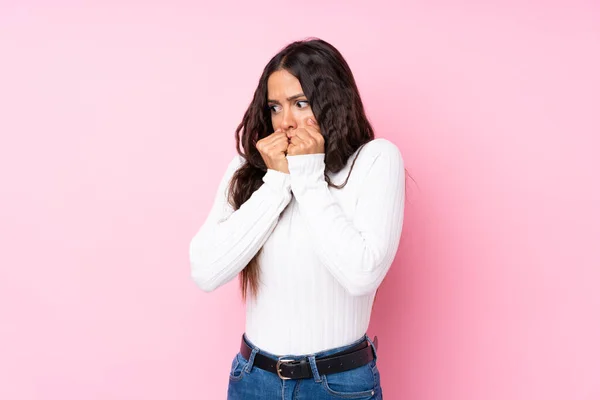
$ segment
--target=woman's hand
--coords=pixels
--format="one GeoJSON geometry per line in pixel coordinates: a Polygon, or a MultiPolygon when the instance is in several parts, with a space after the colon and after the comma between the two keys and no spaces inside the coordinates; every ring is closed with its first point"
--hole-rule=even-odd
{"type": "Polygon", "coordinates": [[[275,132],[257,142],[256,147],[264,161],[268,169],[272,169],[289,174],[288,164],[286,156],[286,151],[288,148],[288,139],[285,133],[280,130],[282,129],[277,129],[275,132]]]}
{"type": "Polygon", "coordinates": [[[324,153],[325,142],[324,138],[320,132],[320,129],[314,120],[309,118],[306,127],[298,128],[288,131],[288,138],[290,138],[290,142],[286,152],[288,156],[307,154],[313,154],[324,153]]]}

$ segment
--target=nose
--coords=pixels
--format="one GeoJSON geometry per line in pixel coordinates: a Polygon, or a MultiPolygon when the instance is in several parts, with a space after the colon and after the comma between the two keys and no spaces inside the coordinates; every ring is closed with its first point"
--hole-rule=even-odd
{"type": "Polygon", "coordinates": [[[295,119],[291,110],[283,110],[283,117],[281,123],[281,128],[282,130],[287,131],[290,129],[295,129],[297,126],[295,119]]]}

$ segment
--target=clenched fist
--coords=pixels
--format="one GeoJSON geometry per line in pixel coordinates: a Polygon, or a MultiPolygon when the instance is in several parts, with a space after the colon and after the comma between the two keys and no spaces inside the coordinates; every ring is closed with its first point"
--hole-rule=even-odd
{"type": "Polygon", "coordinates": [[[288,147],[288,139],[287,134],[278,129],[268,136],[258,141],[256,147],[264,161],[268,169],[272,169],[289,174],[288,164],[286,156],[288,147]]]}

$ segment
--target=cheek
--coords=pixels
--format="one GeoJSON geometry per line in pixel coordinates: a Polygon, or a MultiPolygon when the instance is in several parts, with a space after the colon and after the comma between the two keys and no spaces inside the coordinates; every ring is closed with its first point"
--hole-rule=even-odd
{"type": "Polygon", "coordinates": [[[279,126],[280,118],[281,120],[280,115],[275,114],[271,113],[271,117],[270,115],[272,125],[274,128],[275,129],[279,126]]]}
{"type": "Polygon", "coordinates": [[[295,115],[297,122],[299,126],[303,126],[307,125],[308,118],[312,118],[315,122],[316,120],[312,111],[313,110],[307,109],[309,110],[298,110],[298,111],[295,115]]]}

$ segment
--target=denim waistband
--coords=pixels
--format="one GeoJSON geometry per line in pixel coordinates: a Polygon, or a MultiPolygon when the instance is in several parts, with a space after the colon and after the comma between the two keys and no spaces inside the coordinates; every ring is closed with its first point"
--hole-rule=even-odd
{"type": "Polygon", "coordinates": [[[372,345],[372,340],[365,334],[357,340],[349,344],[342,346],[325,350],[315,353],[300,355],[287,354],[285,355],[276,355],[259,348],[250,341],[244,332],[243,338],[250,347],[257,350],[257,352],[273,359],[277,360],[284,357],[288,359],[298,360],[306,358],[310,356],[314,356],[316,358],[324,357],[335,353],[343,351],[352,347],[364,341],[364,340],[368,340],[372,345]]]}

